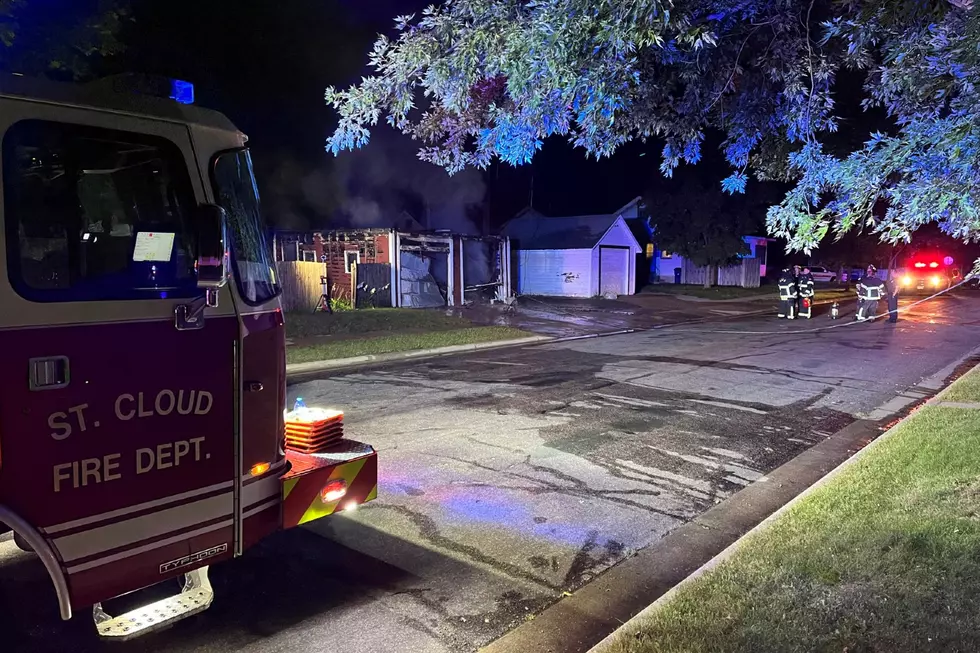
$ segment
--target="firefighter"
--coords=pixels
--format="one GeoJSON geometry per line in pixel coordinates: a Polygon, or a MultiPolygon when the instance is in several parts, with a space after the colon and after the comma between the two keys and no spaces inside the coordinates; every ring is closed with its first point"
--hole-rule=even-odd
{"type": "Polygon", "coordinates": [[[898,318],[898,298],[900,286],[897,279],[894,276],[887,282],[889,323],[896,323],[898,318]]]}
{"type": "Polygon", "coordinates": [[[885,295],[885,284],[876,274],[877,271],[874,265],[869,265],[864,276],[857,284],[858,300],[858,309],[856,315],[857,321],[873,321],[876,314],[878,303],[885,295]]]}
{"type": "Polygon", "coordinates": [[[799,281],[801,274],[801,267],[795,264],[792,268],[792,274],[794,282],[794,287],[796,291],[796,297],[794,301],[794,315],[799,317],[802,301],[799,292],[799,281]]]}
{"type": "Polygon", "coordinates": [[[797,279],[797,287],[799,295],[799,314],[801,318],[810,319],[812,316],[812,304],[815,293],[814,288],[814,280],[809,268],[805,267],[797,279]]]}
{"type": "Polygon", "coordinates": [[[777,282],[780,302],[778,317],[780,318],[795,319],[797,295],[796,280],[793,274],[789,268],[785,268],[782,272],[777,282]]]}

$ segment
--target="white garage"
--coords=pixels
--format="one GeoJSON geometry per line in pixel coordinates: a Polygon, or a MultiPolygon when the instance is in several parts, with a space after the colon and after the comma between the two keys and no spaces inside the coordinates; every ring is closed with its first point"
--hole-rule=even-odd
{"type": "Polygon", "coordinates": [[[512,272],[519,294],[551,296],[582,297],[634,294],[636,284],[636,261],[641,248],[620,214],[567,217],[547,217],[529,208],[504,225],[503,234],[510,237],[515,254],[512,260],[517,266],[512,272]]]}

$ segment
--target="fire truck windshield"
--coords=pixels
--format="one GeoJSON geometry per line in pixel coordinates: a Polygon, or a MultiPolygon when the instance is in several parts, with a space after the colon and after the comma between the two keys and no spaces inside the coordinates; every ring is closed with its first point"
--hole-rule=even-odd
{"type": "Polygon", "coordinates": [[[250,155],[247,149],[219,153],[215,158],[212,168],[212,181],[218,202],[227,211],[232,242],[231,252],[236,281],[242,299],[250,305],[260,305],[278,296],[281,290],[268,246],[261,214],[258,190],[255,180],[250,155]]]}

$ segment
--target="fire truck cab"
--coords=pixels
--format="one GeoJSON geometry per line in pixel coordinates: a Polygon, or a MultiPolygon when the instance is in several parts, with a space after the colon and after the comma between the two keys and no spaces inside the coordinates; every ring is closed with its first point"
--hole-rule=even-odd
{"type": "Polygon", "coordinates": [[[951,256],[945,255],[940,252],[919,252],[907,260],[905,265],[899,276],[902,292],[918,294],[933,294],[949,289],[955,280],[955,276],[953,268],[954,260],[951,256]]]}
{"type": "Polygon", "coordinates": [[[377,458],[372,447],[342,438],[342,414],[308,409],[287,412],[284,321],[279,302],[280,285],[266,237],[246,137],[221,114],[192,105],[193,88],[186,83],[122,77],[86,86],[56,84],[14,76],[0,78],[0,272],[0,526],[13,531],[20,546],[36,553],[53,583],[63,620],[79,609],[91,609],[100,636],[126,639],[206,609],[213,599],[207,566],[235,557],[270,534],[376,498],[377,458]],[[101,602],[175,577],[184,579],[179,594],[116,617],[104,613],[101,602]]]}

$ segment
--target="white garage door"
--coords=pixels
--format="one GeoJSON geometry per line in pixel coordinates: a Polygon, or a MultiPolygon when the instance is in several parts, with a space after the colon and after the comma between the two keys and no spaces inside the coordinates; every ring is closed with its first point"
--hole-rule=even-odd
{"type": "Polygon", "coordinates": [[[591,271],[594,261],[595,253],[593,249],[577,249],[573,250],[519,250],[518,255],[518,291],[522,294],[551,296],[588,297],[594,293],[591,271]]]}
{"type": "Polygon", "coordinates": [[[630,249],[624,248],[600,247],[599,286],[600,294],[605,295],[609,293],[617,295],[628,294],[629,265],[630,249]]]}

